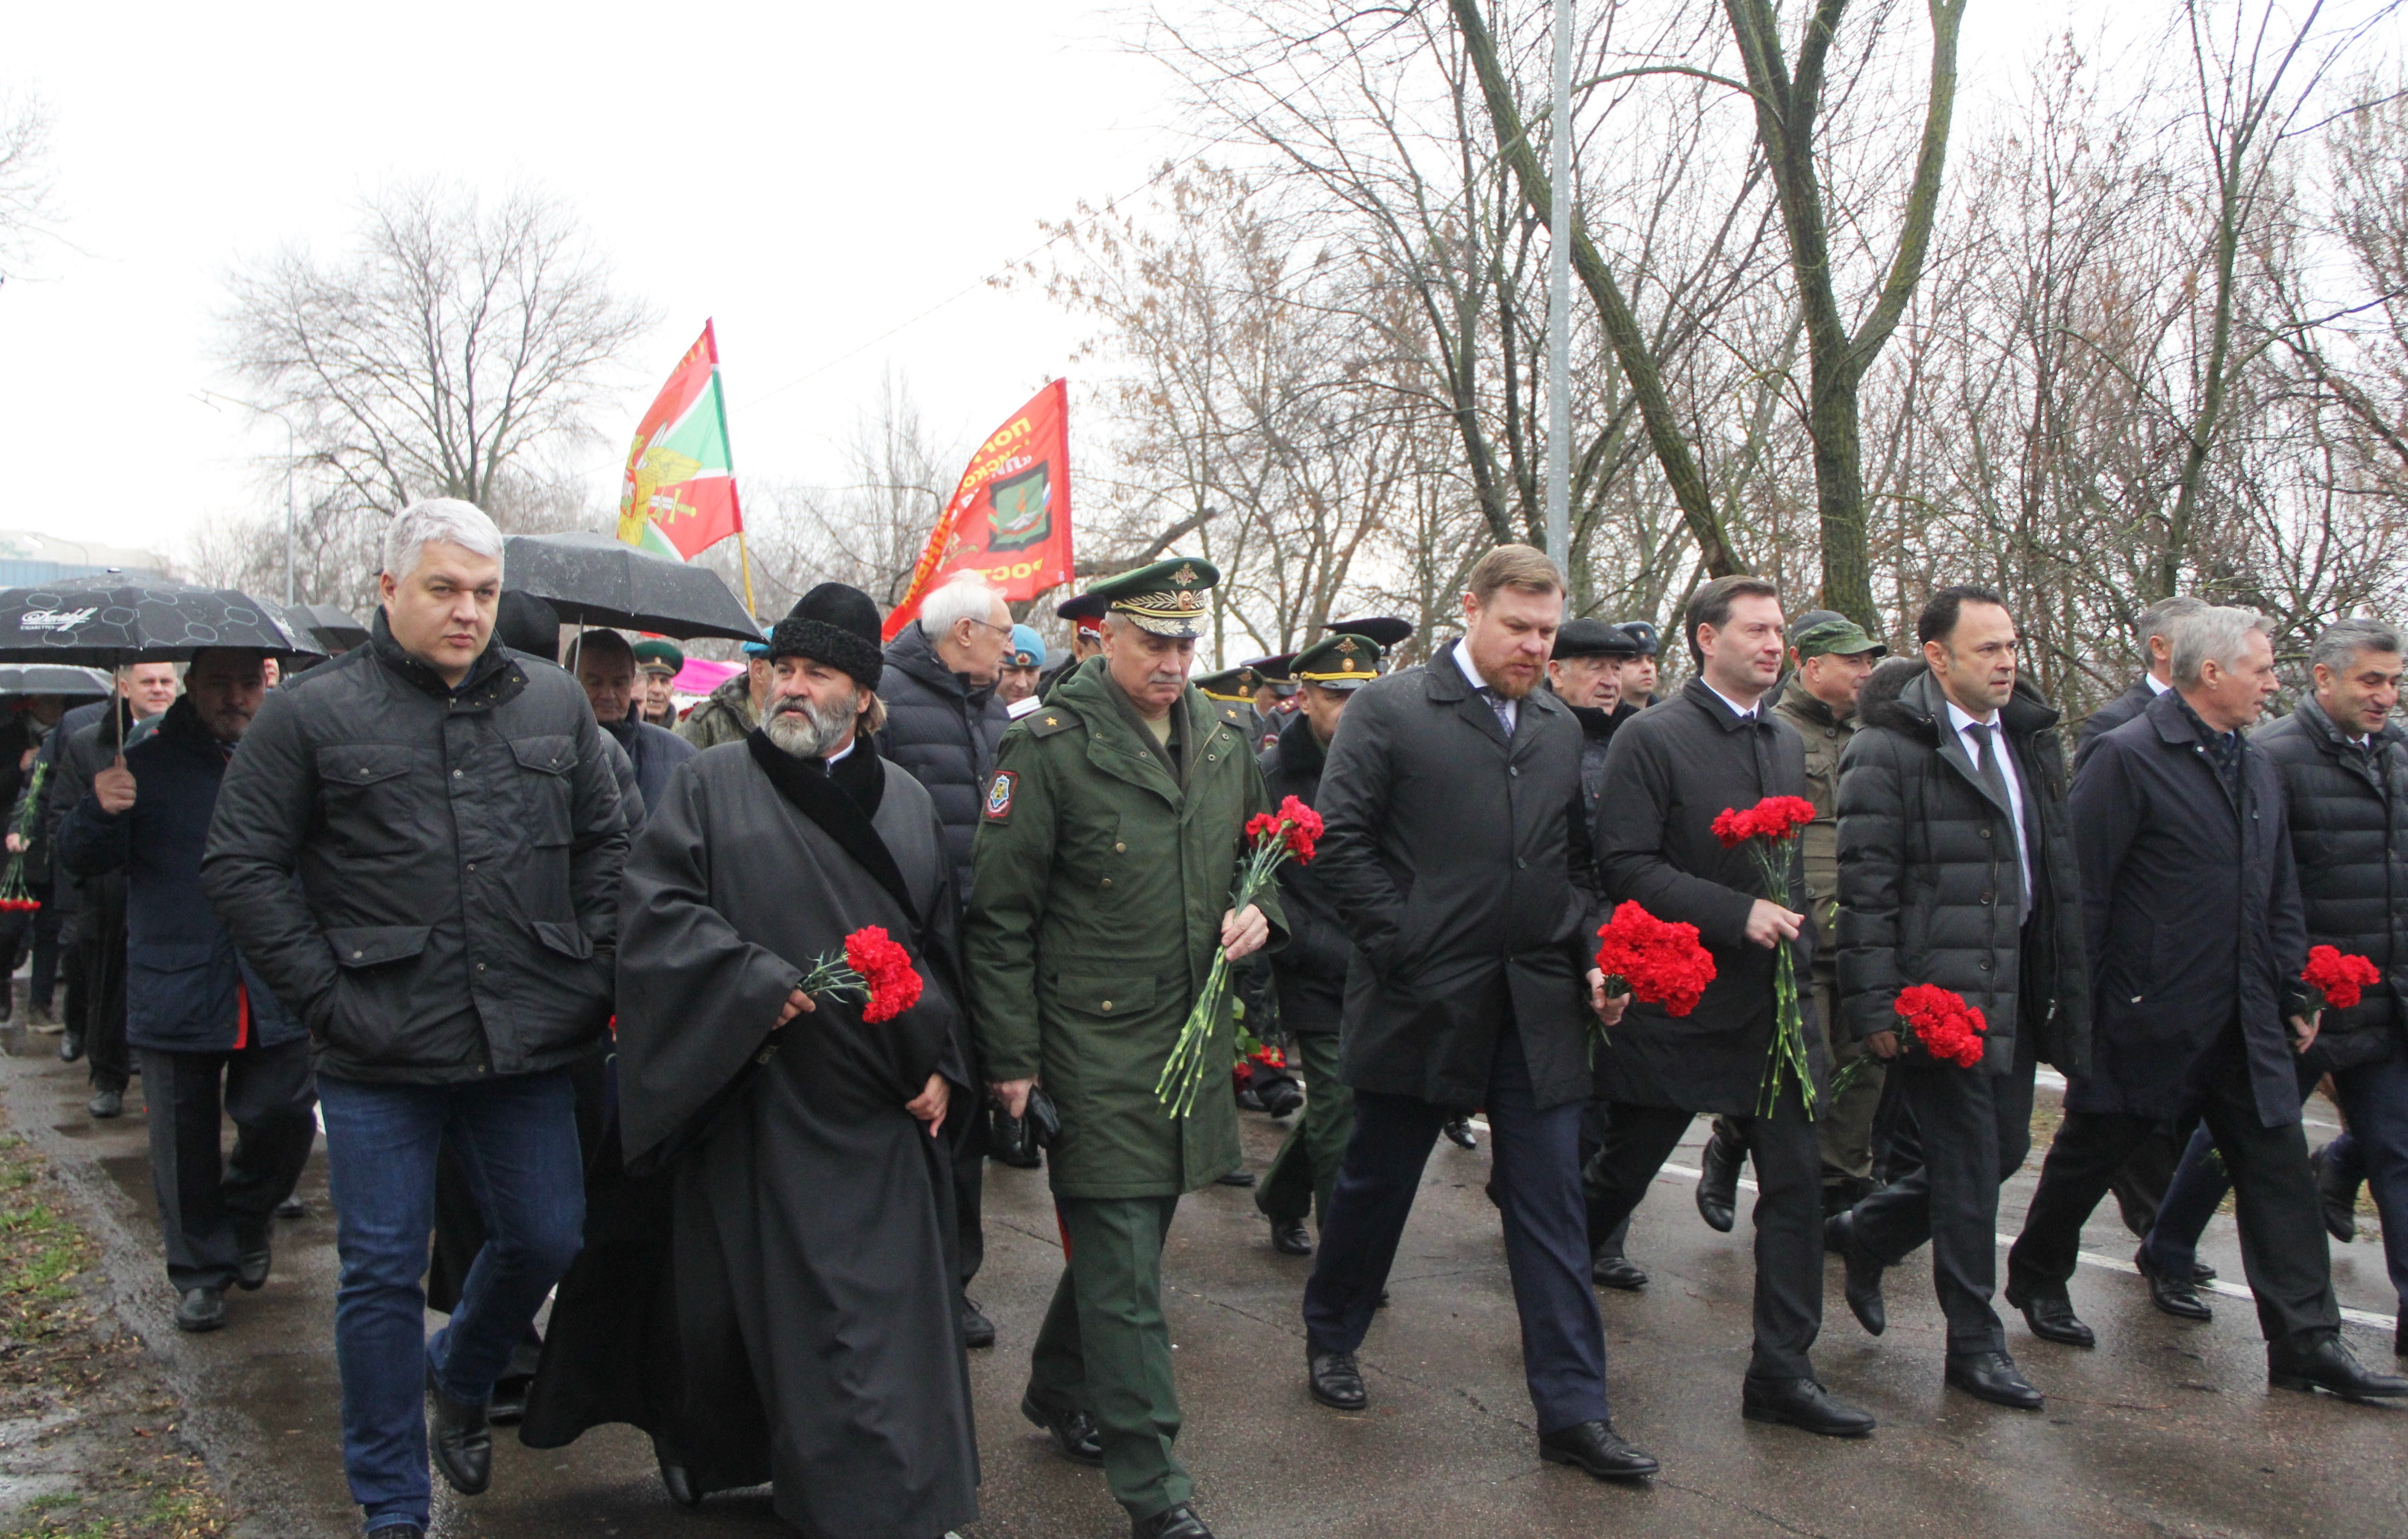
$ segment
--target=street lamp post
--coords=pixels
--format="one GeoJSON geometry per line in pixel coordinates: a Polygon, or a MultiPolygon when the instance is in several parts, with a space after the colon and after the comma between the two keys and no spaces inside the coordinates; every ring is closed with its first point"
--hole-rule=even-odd
{"type": "Polygon", "coordinates": [[[1570,423],[1569,394],[1569,320],[1570,189],[1570,144],[1571,0],[1555,0],[1554,21],[1554,68],[1548,329],[1549,366],[1549,413],[1544,517],[1549,551],[1565,578],[1568,598],[1571,589],[1569,524],[1569,456],[1570,423]]]}

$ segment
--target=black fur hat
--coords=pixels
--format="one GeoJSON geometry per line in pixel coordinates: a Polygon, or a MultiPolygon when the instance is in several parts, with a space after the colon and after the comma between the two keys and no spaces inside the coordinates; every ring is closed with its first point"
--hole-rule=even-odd
{"type": "Polygon", "coordinates": [[[783,657],[803,656],[843,670],[863,689],[875,691],[882,673],[882,620],[875,602],[864,591],[842,583],[824,582],[806,593],[775,627],[768,640],[768,656],[772,662],[783,657]]]}

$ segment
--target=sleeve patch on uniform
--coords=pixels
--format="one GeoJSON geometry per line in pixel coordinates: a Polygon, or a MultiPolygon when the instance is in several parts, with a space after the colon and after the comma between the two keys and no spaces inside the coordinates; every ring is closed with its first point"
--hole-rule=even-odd
{"type": "Polygon", "coordinates": [[[988,820],[1001,822],[1009,819],[1016,790],[1017,772],[1006,770],[996,772],[985,797],[984,816],[988,820]]]}

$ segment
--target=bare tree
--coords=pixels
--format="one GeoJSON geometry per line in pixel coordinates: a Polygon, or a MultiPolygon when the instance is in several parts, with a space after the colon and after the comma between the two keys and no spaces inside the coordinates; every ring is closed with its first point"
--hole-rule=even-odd
{"type": "Polygon", "coordinates": [[[617,294],[568,207],[528,187],[489,202],[463,186],[423,181],[391,188],[366,203],[354,247],[333,262],[295,248],[235,268],[221,322],[220,357],[254,408],[292,426],[296,467],[310,488],[317,543],[329,551],[374,545],[374,535],[337,526],[356,522],[373,528],[417,496],[448,495],[477,503],[508,527],[546,528],[575,520],[580,493],[557,470],[564,457],[598,441],[591,415],[611,392],[610,365],[655,320],[649,308],[617,294]]]}
{"type": "Polygon", "coordinates": [[[0,280],[6,280],[6,268],[26,261],[36,241],[52,231],[59,219],[50,147],[50,113],[39,96],[0,92],[0,280]]]}

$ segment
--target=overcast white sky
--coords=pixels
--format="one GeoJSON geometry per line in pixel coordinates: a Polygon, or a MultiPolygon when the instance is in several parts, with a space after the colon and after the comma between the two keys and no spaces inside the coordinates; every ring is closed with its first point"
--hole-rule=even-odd
{"type": "MultiPolygon", "coordinates": [[[[0,85],[37,92],[51,107],[63,236],[0,288],[0,456],[15,487],[0,523],[180,553],[191,531],[225,510],[281,505],[256,468],[283,435],[195,392],[229,389],[208,357],[212,319],[228,263],[294,240],[339,250],[363,192],[386,179],[443,174],[494,189],[523,177],[574,202],[626,292],[655,303],[664,322],[628,362],[628,422],[709,315],[718,321],[738,477],[835,478],[834,449],[890,368],[908,380],[939,436],[968,443],[1069,363],[1081,328],[1034,294],[996,292],[979,282],[1037,244],[1035,222],[1139,187],[1160,158],[1193,147],[1172,123],[1167,77],[1117,45],[1123,14],[1087,0],[934,1],[914,6],[419,3],[410,5],[12,6],[6,26],[0,85]]],[[[2000,85],[2067,0],[1976,0],[1962,64],[1969,88],[2000,85]]],[[[614,482],[615,423],[595,466],[598,497],[614,482]]]]}

